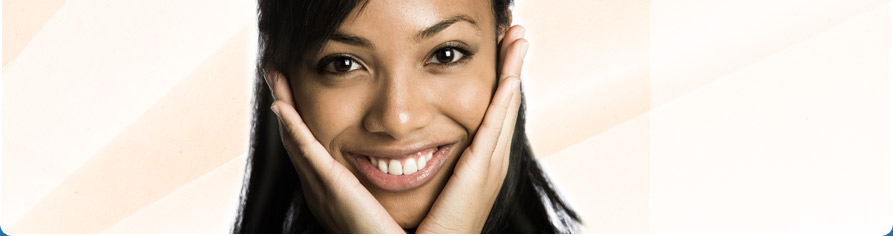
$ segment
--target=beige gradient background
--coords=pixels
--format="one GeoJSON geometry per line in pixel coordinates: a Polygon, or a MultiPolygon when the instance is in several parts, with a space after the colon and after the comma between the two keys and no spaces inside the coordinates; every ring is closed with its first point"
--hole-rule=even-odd
{"type": "MultiPolygon", "coordinates": [[[[891,30],[890,0],[830,1],[718,1],[700,0],[623,1],[569,0],[549,1],[517,0],[514,22],[525,25],[531,46],[524,70],[524,84],[529,101],[529,132],[537,155],[558,186],[584,218],[586,233],[886,234],[891,228],[891,30]]],[[[254,1],[150,1],[6,0],[2,2],[2,197],[0,224],[6,233],[227,233],[235,213],[247,151],[250,96],[256,34],[254,1]]]]}

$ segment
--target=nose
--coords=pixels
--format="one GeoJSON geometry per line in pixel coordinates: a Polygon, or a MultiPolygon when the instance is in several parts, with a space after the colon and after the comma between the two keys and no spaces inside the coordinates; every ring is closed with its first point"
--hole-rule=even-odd
{"type": "Polygon", "coordinates": [[[402,139],[428,125],[433,118],[432,107],[426,95],[427,91],[424,86],[419,86],[420,79],[413,80],[411,73],[398,74],[396,73],[387,73],[379,78],[378,86],[374,100],[363,120],[363,126],[369,132],[389,136],[394,139],[402,139]]]}

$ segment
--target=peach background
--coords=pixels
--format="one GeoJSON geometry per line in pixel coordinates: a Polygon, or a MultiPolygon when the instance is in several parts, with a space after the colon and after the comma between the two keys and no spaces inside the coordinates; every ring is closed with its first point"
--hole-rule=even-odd
{"type": "MultiPolygon", "coordinates": [[[[535,152],[558,186],[582,215],[587,233],[728,233],[771,234],[814,233],[881,235],[891,230],[891,199],[891,6],[889,0],[839,1],[659,1],[517,0],[514,23],[525,25],[531,46],[525,66],[524,84],[529,100],[529,129],[535,152]]],[[[7,0],[2,2],[2,198],[0,223],[6,233],[228,233],[236,208],[247,151],[250,91],[256,36],[254,1],[145,1],[7,0]]]]}

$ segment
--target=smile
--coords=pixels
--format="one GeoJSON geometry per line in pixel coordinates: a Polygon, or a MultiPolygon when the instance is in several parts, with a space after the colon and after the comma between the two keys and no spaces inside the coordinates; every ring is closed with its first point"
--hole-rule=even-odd
{"type": "Polygon", "coordinates": [[[422,186],[431,180],[441,169],[452,148],[452,144],[433,146],[425,148],[413,150],[404,154],[393,155],[383,154],[386,152],[359,152],[355,153],[351,152],[346,153],[349,160],[366,180],[376,186],[383,189],[393,191],[404,191],[413,189],[422,186]]]}
{"type": "Polygon", "coordinates": [[[416,153],[404,156],[397,159],[378,158],[370,156],[367,157],[372,165],[377,167],[383,173],[394,175],[410,175],[424,168],[429,160],[431,160],[437,148],[436,147],[423,150],[416,153]]]}

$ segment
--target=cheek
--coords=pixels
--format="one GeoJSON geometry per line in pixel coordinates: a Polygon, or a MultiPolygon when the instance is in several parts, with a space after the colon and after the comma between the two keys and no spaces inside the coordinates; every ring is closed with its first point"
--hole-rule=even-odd
{"type": "Polygon", "coordinates": [[[325,89],[314,86],[312,83],[305,83],[294,87],[296,103],[303,119],[315,137],[324,147],[330,151],[338,147],[333,147],[334,141],[338,136],[351,127],[359,123],[362,117],[361,111],[362,101],[358,100],[357,92],[352,91],[325,89]]]}
{"type": "Polygon", "coordinates": [[[495,84],[495,74],[492,68],[480,68],[461,75],[457,75],[458,78],[446,80],[447,85],[442,86],[447,90],[441,91],[442,95],[438,101],[444,114],[461,125],[467,130],[469,135],[473,135],[478,128],[489,105],[492,94],[495,84]]]}

